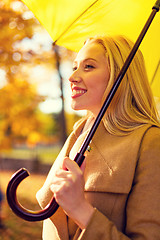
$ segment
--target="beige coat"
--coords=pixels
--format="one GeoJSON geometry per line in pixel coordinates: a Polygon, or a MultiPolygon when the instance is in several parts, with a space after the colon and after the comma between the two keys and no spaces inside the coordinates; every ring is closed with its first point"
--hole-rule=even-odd
{"type": "MultiPolygon", "coordinates": [[[[44,221],[43,230],[43,240],[67,240],[71,239],[86,240],[125,240],[129,239],[136,240],[160,240],[160,129],[149,125],[143,126],[129,135],[121,137],[114,136],[109,134],[101,123],[92,140],[91,145],[91,151],[87,153],[86,160],[86,168],[84,173],[85,183],[85,193],[87,200],[94,206],[95,211],[85,231],[81,231],[71,219],[68,219],[61,208],[49,219],[44,221]]],[[[73,158],[82,141],[84,140],[85,134],[80,134],[85,122],[81,122],[68,138],[64,146],[55,163],[51,169],[44,185],[37,195],[39,202],[42,207],[46,206],[52,196],[52,194],[49,189],[53,173],[57,167],[59,167],[64,156],[69,156],[73,158]],[[76,141],[79,135],[79,139],[76,141]]]]}

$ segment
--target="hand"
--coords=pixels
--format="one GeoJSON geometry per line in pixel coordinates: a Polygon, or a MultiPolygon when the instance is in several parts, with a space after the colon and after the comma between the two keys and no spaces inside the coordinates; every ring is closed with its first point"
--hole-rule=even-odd
{"type": "Polygon", "coordinates": [[[84,191],[84,182],[83,173],[85,166],[84,162],[81,167],[80,169],[77,163],[73,161],[68,158],[64,158],[63,164],[61,169],[57,170],[53,179],[52,184],[50,188],[54,195],[56,202],[62,207],[66,214],[70,217],[83,229],[85,228],[94,210],[92,206],[89,204],[85,198],[84,191]]]}

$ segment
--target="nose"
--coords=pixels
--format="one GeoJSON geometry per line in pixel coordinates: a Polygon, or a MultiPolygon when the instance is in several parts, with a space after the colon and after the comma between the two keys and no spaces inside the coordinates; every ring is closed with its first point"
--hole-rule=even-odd
{"type": "Polygon", "coordinates": [[[69,80],[70,82],[77,83],[81,82],[81,78],[80,74],[78,70],[74,70],[76,71],[72,71],[74,72],[70,75],[69,80]]]}

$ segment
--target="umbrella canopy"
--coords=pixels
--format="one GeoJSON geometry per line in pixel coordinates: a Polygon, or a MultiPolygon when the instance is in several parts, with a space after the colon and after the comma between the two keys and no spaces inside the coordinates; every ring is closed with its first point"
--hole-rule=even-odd
{"type": "MultiPolygon", "coordinates": [[[[124,35],[134,41],[135,41],[149,16],[155,3],[155,0],[84,0],[86,1],[78,0],[22,0],[28,7],[48,32],[52,38],[54,42],[60,46],[62,46],[74,51],[78,51],[82,46],[86,38],[90,36],[101,35],[124,35]]],[[[160,14],[157,14],[150,27],[140,47],[143,53],[145,60],[148,74],[154,96],[160,97],[160,24],[160,14]]]]}

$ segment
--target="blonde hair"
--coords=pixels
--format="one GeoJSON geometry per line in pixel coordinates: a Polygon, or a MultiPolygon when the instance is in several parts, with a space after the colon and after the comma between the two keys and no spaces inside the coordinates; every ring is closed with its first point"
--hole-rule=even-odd
{"type": "MultiPolygon", "coordinates": [[[[127,134],[145,124],[155,125],[160,127],[160,124],[158,120],[158,115],[153,97],[149,83],[147,75],[143,56],[140,50],[138,50],[127,71],[116,93],[111,102],[109,107],[106,112],[105,116],[103,118],[103,122],[107,130],[112,134],[118,135],[122,135],[127,134]]],[[[133,42],[126,38],[122,36],[117,36],[113,38],[111,37],[99,37],[89,38],[87,42],[99,43],[104,47],[109,66],[110,76],[106,90],[103,97],[103,101],[104,101],[112,87],[121,69],[133,46],[133,42]]]]}

